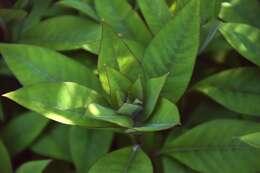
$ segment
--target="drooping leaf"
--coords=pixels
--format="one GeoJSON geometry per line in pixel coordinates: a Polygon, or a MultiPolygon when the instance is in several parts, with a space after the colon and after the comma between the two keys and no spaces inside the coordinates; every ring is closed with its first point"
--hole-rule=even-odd
{"type": "Polygon", "coordinates": [[[10,157],[8,152],[5,146],[0,139],[0,157],[1,155],[0,160],[0,168],[1,172],[6,173],[12,173],[13,171],[12,172],[12,167],[10,157]]]}
{"type": "Polygon", "coordinates": [[[95,130],[90,130],[83,128],[75,127],[71,127],[69,135],[70,143],[70,148],[72,159],[76,167],[78,173],[84,173],[88,172],[89,168],[93,165],[98,158],[107,153],[110,147],[112,140],[113,136],[111,132],[107,132],[102,130],[99,131],[95,130]]]}
{"type": "Polygon", "coordinates": [[[89,173],[99,173],[103,172],[110,173],[120,173],[124,172],[125,173],[140,173],[138,172],[152,173],[153,171],[152,165],[150,160],[146,154],[137,146],[133,146],[135,147],[129,147],[118,150],[115,151],[104,156],[97,161],[90,170],[89,173]]]}
{"type": "Polygon", "coordinates": [[[258,123],[248,121],[234,120],[215,120],[198,126],[185,133],[177,138],[167,141],[164,147],[163,152],[165,154],[175,158],[181,162],[195,170],[205,173],[228,173],[232,172],[249,173],[258,172],[260,168],[259,162],[260,150],[254,148],[246,144],[239,140],[239,136],[259,131],[260,127],[258,123]]]}
{"type": "Polygon", "coordinates": [[[50,160],[40,160],[38,161],[30,161],[25,163],[19,167],[16,171],[16,173],[43,173],[44,169],[47,167],[50,162],[50,160]]]}
{"type": "Polygon", "coordinates": [[[70,50],[82,48],[83,46],[93,53],[97,53],[98,48],[96,43],[100,41],[101,35],[101,25],[94,22],[88,19],[83,18],[75,16],[65,15],[67,16],[60,16],[51,18],[43,21],[29,29],[21,35],[20,41],[21,43],[32,44],[50,48],[58,50],[70,50]]]}
{"type": "Polygon", "coordinates": [[[152,4],[150,0],[139,0],[137,1],[146,20],[150,28],[154,34],[158,33],[163,26],[167,23],[168,23],[172,16],[165,0],[153,0],[152,4]]]}
{"type": "Polygon", "coordinates": [[[117,70],[132,80],[136,80],[142,69],[141,68],[140,59],[143,57],[139,57],[137,56],[141,56],[139,52],[142,47],[137,43],[133,41],[127,41],[117,35],[107,24],[103,24],[102,27],[102,38],[99,55],[98,64],[98,69],[101,77],[101,81],[106,80],[104,79],[103,79],[105,74],[104,74],[107,67],[113,68],[117,70]]]}
{"type": "Polygon", "coordinates": [[[56,159],[68,161],[72,161],[72,158],[70,150],[70,140],[69,136],[70,132],[70,128],[66,125],[61,124],[57,124],[49,129],[48,131],[38,138],[38,140],[33,144],[31,148],[33,152],[37,153],[37,154],[56,159]]]}
{"type": "Polygon", "coordinates": [[[144,124],[139,127],[134,128],[135,130],[140,131],[146,132],[153,131],[157,131],[167,129],[180,124],[180,120],[179,113],[178,109],[175,104],[166,99],[162,98],[159,102],[157,106],[157,107],[149,120],[144,124]]]}
{"type": "Polygon", "coordinates": [[[245,0],[229,0],[231,1],[222,3],[222,7],[220,13],[219,12],[219,17],[223,20],[227,22],[242,23],[243,23],[254,26],[258,28],[260,28],[260,23],[258,17],[260,14],[259,5],[259,1],[257,0],[249,0],[251,1],[245,0]]]}
{"type": "Polygon", "coordinates": [[[163,91],[163,96],[175,102],[179,100],[186,88],[191,77],[199,44],[199,0],[191,0],[170,22],[165,25],[152,41],[146,51],[143,61],[144,68],[149,77],[154,77],[159,76],[170,72],[163,91]]]}
{"type": "Polygon", "coordinates": [[[260,29],[244,24],[230,23],[229,23],[225,23],[221,25],[220,30],[223,35],[232,47],[235,49],[242,55],[250,61],[260,66],[260,29]]]}
{"type": "Polygon", "coordinates": [[[95,0],[95,4],[98,15],[107,23],[112,26],[115,31],[123,35],[124,38],[129,38],[130,40],[134,40],[145,45],[147,45],[151,38],[151,35],[149,31],[146,27],[144,23],[141,19],[137,12],[133,10],[126,0],[120,0],[122,1],[114,0],[95,0]]]}
{"type": "Polygon", "coordinates": [[[80,1],[74,0],[62,0],[58,2],[57,3],[57,4],[62,5],[66,7],[72,8],[77,10],[82,13],[88,16],[97,21],[99,21],[99,17],[97,15],[95,11],[88,3],[80,1]]]}
{"type": "Polygon", "coordinates": [[[260,73],[259,69],[251,67],[240,67],[242,68],[237,68],[224,71],[211,76],[203,80],[194,86],[195,89],[205,94],[220,104],[229,109],[236,112],[244,114],[249,115],[259,116],[260,108],[258,105],[260,101],[260,73]]]}
{"type": "Polygon", "coordinates": [[[75,83],[69,82],[64,82],[62,83],[41,83],[33,85],[28,86],[6,94],[4,96],[12,100],[25,107],[41,114],[48,118],[58,122],[66,124],[93,127],[103,127],[109,124],[96,120],[95,120],[94,116],[90,116],[85,114],[86,108],[90,103],[105,103],[102,97],[95,91],[75,83]]]}
{"type": "Polygon", "coordinates": [[[0,17],[6,22],[14,21],[18,21],[25,17],[27,14],[27,12],[23,10],[19,9],[0,9],[0,17]]]}
{"type": "Polygon", "coordinates": [[[9,152],[12,157],[16,155],[23,150],[32,144],[32,143],[41,133],[46,126],[49,120],[33,112],[29,112],[27,113],[21,114],[14,118],[4,126],[1,132],[1,137],[7,148],[9,152]]]}
{"type": "Polygon", "coordinates": [[[168,76],[168,74],[158,77],[149,79],[146,84],[145,89],[145,94],[144,111],[144,117],[142,118],[146,119],[149,118],[149,117],[153,111],[157,102],[161,92],[164,86],[168,76]]]}
{"type": "Polygon", "coordinates": [[[0,44],[0,51],[6,61],[8,66],[23,85],[29,85],[41,82],[75,82],[84,85],[88,87],[99,91],[101,87],[97,78],[91,70],[71,59],[63,55],[51,50],[43,48],[33,46],[16,44],[0,44]]]}
{"type": "Polygon", "coordinates": [[[240,137],[241,140],[246,143],[250,145],[259,149],[260,149],[260,132],[255,133],[249,134],[248,134],[244,136],[240,137]]]}
{"type": "Polygon", "coordinates": [[[132,119],[127,116],[122,115],[118,114],[117,113],[117,112],[112,109],[111,109],[107,107],[102,106],[98,104],[90,104],[88,107],[88,112],[95,117],[95,119],[101,120],[116,124],[123,127],[131,127],[133,126],[133,122],[132,119]]]}

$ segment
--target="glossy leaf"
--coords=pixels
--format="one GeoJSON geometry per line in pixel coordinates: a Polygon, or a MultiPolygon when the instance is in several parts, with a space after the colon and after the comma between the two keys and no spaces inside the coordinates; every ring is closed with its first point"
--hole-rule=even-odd
{"type": "Polygon", "coordinates": [[[8,152],[5,146],[0,139],[0,157],[1,155],[0,160],[0,168],[1,172],[6,173],[10,173],[14,172],[12,170],[11,160],[8,152]]]}
{"type": "Polygon", "coordinates": [[[41,22],[29,29],[21,35],[20,42],[28,44],[32,44],[50,48],[58,50],[70,50],[82,48],[84,46],[85,48],[89,47],[89,51],[97,53],[98,49],[95,43],[100,41],[101,33],[101,25],[94,22],[90,20],[79,17],[66,15],[68,16],[62,16],[51,18],[41,22]]]}
{"type": "Polygon", "coordinates": [[[98,80],[92,71],[84,66],[69,58],[63,55],[51,50],[43,48],[33,46],[16,44],[0,44],[0,51],[2,55],[3,55],[8,66],[23,85],[29,85],[41,82],[75,82],[96,90],[100,90],[100,85],[98,80]]]}
{"type": "Polygon", "coordinates": [[[124,172],[125,173],[135,173],[139,172],[152,173],[153,171],[152,164],[150,160],[146,154],[137,146],[133,146],[135,147],[129,147],[114,151],[104,156],[97,161],[90,170],[89,173],[99,173],[103,172],[110,173],[120,173],[124,172]]]}
{"type": "Polygon", "coordinates": [[[93,127],[102,127],[109,124],[95,120],[95,116],[90,116],[85,114],[86,108],[90,103],[104,103],[103,99],[98,93],[93,90],[87,88],[78,84],[70,82],[66,82],[62,83],[42,83],[33,85],[19,89],[13,92],[8,93],[3,95],[23,106],[39,113],[50,119],[66,124],[93,127]]]}
{"type": "Polygon", "coordinates": [[[220,30],[222,34],[233,48],[235,49],[242,55],[250,61],[260,66],[260,29],[244,24],[229,23],[225,23],[221,25],[220,30]]]}
{"type": "Polygon", "coordinates": [[[93,19],[98,21],[99,19],[94,9],[87,3],[81,2],[83,1],[71,0],[62,0],[58,2],[56,2],[60,5],[71,8],[75,9],[84,14],[92,18],[93,19]]]}
{"type": "Polygon", "coordinates": [[[16,155],[26,148],[31,145],[34,140],[38,137],[46,126],[49,120],[33,112],[29,112],[27,113],[21,114],[14,118],[4,126],[1,132],[1,136],[3,141],[6,145],[9,152],[12,157],[16,155]]]}
{"type": "Polygon", "coordinates": [[[243,135],[240,139],[246,143],[252,146],[252,147],[256,147],[256,148],[260,149],[260,132],[255,133],[249,134],[248,134],[244,136],[243,135]]]}
{"type": "Polygon", "coordinates": [[[134,40],[145,45],[147,45],[151,38],[151,35],[149,31],[146,27],[144,23],[141,19],[137,12],[134,11],[128,3],[128,2],[124,0],[120,1],[116,0],[95,0],[95,4],[97,12],[100,17],[105,22],[112,26],[115,31],[121,34],[125,38],[129,38],[130,40],[134,40]]]}
{"type": "Polygon", "coordinates": [[[17,169],[16,173],[43,173],[44,169],[47,167],[50,162],[49,160],[40,160],[38,161],[33,161],[27,162],[22,165],[17,169]]]}
{"type": "Polygon", "coordinates": [[[152,78],[147,81],[145,88],[145,94],[144,111],[144,119],[150,118],[149,117],[150,115],[153,111],[157,102],[161,92],[164,86],[168,76],[168,74],[155,78],[152,78]]]}
{"type": "Polygon", "coordinates": [[[248,24],[254,26],[258,28],[260,28],[260,23],[258,19],[258,17],[260,14],[259,5],[259,1],[257,0],[249,0],[251,1],[245,0],[230,0],[230,2],[226,2],[222,3],[222,7],[220,13],[219,12],[219,17],[223,20],[227,22],[242,23],[248,24]]]}
{"type": "Polygon", "coordinates": [[[165,1],[166,0],[153,0],[152,4],[150,0],[138,0],[138,3],[145,18],[150,28],[154,34],[158,33],[163,26],[167,23],[168,23],[171,18],[172,15],[171,14],[167,4],[165,1]]]}
{"type": "Polygon", "coordinates": [[[69,136],[70,132],[70,128],[68,126],[60,124],[57,124],[49,129],[46,133],[41,136],[38,139],[31,147],[32,151],[40,155],[61,160],[70,161],[72,160],[72,158],[70,150],[70,140],[69,136]]]}
{"type": "Polygon", "coordinates": [[[90,130],[83,128],[75,127],[71,127],[69,135],[70,147],[70,148],[72,159],[76,167],[78,173],[84,173],[88,172],[89,168],[93,165],[98,158],[107,153],[109,149],[112,142],[112,138],[113,136],[111,132],[107,132],[102,130],[98,131],[99,130],[90,130]]]}
{"type": "Polygon", "coordinates": [[[163,152],[165,154],[175,158],[181,162],[195,170],[205,173],[225,173],[236,172],[245,173],[258,172],[260,168],[259,162],[260,150],[255,149],[244,143],[239,140],[239,136],[259,131],[260,127],[258,123],[251,122],[247,121],[235,120],[216,120],[201,125],[194,128],[175,139],[167,141],[164,147],[163,152]]]}
{"type": "Polygon", "coordinates": [[[152,131],[157,131],[167,129],[180,124],[180,120],[179,113],[178,109],[175,104],[166,99],[162,98],[158,104],[157,107],[152,115],[152,117],[144,124],[139,127],[133,128],[136,129],[134,130],[147,132],[152,131]]]}
{"type": "Polygon", "coordinates": [[[131,127],[133,126],[133,122],[129,117],[118,114],[117,113],[117,112],[112,109],[96,104],[90,104],[88,107],[88,112],[96,118],[94,119],[103,120],[112,123],[116,124],[123,127],[131,127]]]}
{"type": "Polygon", "coordinates": [[[242,68],[237,68],[224,71],[211,76],[203,80],[197,84],[194,88],[199,91],[205,94],[220,104],[229,109],[236,112],[244,114],[249,115],[259,116],[260,108],[258,105],[260,101],[260,97],[259,93],[260,89],[260,72],[257,68],[249,67],[240,67],[242,68]]]}
{"type": "Polygon", "coordinates": [[[152,41],[146,50],[145,55],[143,61],[144,68],[149,77],[154,77],[162,75],[169,72],[169,75],[167,81],[163,90],[163,96],[175,102],[179,100],[186,88],[188,84],[191,77],[194,65],[199,44],[199,1],[195,0],[191,0],[169,23],[165,25],[152,41]]]}

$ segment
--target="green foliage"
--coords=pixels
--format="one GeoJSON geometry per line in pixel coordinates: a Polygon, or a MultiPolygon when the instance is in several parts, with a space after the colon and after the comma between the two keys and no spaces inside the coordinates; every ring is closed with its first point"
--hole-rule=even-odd
{"type": "Polygon", "coordinates": [[[0,93],[1,97],[0,102],[0,173],[136,173],[255,173],[260,171],[260,110],[259,106],[260,100],[260,9],[259,0],[85,0],[15,0],[0,2],[0,93]]]}

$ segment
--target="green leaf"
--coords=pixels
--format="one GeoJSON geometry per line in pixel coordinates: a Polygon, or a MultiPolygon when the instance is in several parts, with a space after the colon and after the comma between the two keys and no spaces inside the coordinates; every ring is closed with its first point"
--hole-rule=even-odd
{"type": "Polygon", "coordinates": [[[6,173],[11,173],[13,172],[12,169],[11,161],[7,150],[5,146],[4,145],[0,139],[0,141],[0,166],[1,172],[6,173]]]}
{"type": "Polygon", "coordinates": [[[144,91],[142,81],[140,77],[132,84],[130,91],[129,92],[129,97],[131,97],[131,99],[135,99],[144,100],[144,91]]]}
{"type": "Polygon", "coordinates": [[[143,61],[144,68],[149,77],[156,77],[164,74],[169,73],[167,81],[163,90],[163,96],[175,102],[179,100],[186,88],[191,77],[194,65],[199,44],[199,0],[191,0],[170,22],[165,25],[152,41],[146,51],[143,61]]]}
{"type": "Polygon", "coordinates": [[[95,130],[90,130],[83,128],[75,127],[71,127],[69,135],[70,143],[70,148],[72,159],[76,167],[77,171],[77,173],[87,173],[92,164],[93,165],[98,158],[107,153],[109,149],[112,142],[112,138],[113,136],[111,132],[107,132],[102,130],[99,131],[95,130]]]}
{"type": "Polygon", "coordinates": [[[195,89],[205,94],[220,104],[229,109],[236,112],[244,114],[249,115],[259,116],[260,108],[258,105],[260,101],[260,92],[259,94],[260,88],[260,73],[259,69],[251,67],[240,67],[242,68],[237,68],[224,71],[211,76],[203,80],[193,87],[195,89]]]}
{"type": "Polygon", "coordinates": [[[87,106],[91,103],[104,103],[103,99],[98,93],[93,90],[87,88],[78,84],[70,82],[66,82],[62,83],[41,83],[22,88],[12,92],[5,94],[4,96],[12,100],[25,107],[41,114],[48,118],[61,123],[72,125],[77,125],[91,127],[103,127],[109,124],[96,120],[94,116],[90,116],[85,113],[87,106]]]}
{"type": "Polygon", "coordinates": [[[128,41],[124,40],[115,33],[107,24],[103,24],[102,27],[102,38],[98,62],[98,69],[101,76],[105,75],[104,70],[108,67],[116,69],[127,77],[132,80],[136,80],[138,76],[141,72],[141,66],[140,59],[143,57],[139,57],[137,56],[141,56],[140,49],[144,49],[139,44],[133,41],[128,41]]]}
{"type": "Polygon", "coordinates": [[[41,134],[43,130],[46,126],[49,120],[33,112],[29,112],[27,113],[21,114],[14,118],[4,126],[1,132],[1,136],[4,143],[5,143],[10,154],[13,157],[32,144],[33,141],[41,134]]]}
{"type": "Polygon", "coordinates": [[[222,7],[220,13],[219,12],[219,17],[223,20],[227,22],[242,23],[255,26],[255,27],[260,28],[259,15],[260,17],[259,2],[258,0],[249,0],[251,1],[245,0],[230,0],[230,2],[226,2],[222,3],[222,7]]]}
{"type": "Polygon", "coordinates": [[[96,104],[90,104],[88,107],[88,111],[91,115],[95,117],[95,119],[102,120],[112,123],[116,124],[123,127],[132,127],[133,125],[133,120],[128,117],[123,115],[117,114],[117,112],[112,109],[96,104]]]}
{"type": "Polygon", "coordinates": [[[187,167],[186,167],[177,161],[169,157],[163,157],[162,162],[163,160],[163,165],[164,173],[174,173],[172,172],[181,173],[196,173],[190,169],[187,167]]]}
{"type": "Polygon", "coordinates": [[[165,75],[158,77],[149,79],[146,84],[145,89],[145,94],[144,111],[144,117],[142,118],[146,119],[149,118],[149,117],[153,111],[155,107],[161,92],[164,86],[166,81],[169,74],[165,74],[165,75]]]}
{"type": "Polygon", "coordinates": [[[163,26],[167,23],[168,23],[171,18],[172,15],[171,14],[167,4],[165,1],[166,0],[153,0],[152,4],[150,0],[139,0],[137,1],[145,18],[147,23],[154,34],[158,33],[163,26]]]}
{"type": "Polygon", "coordinates": [[[232,47],[235,49],[242,55],[250,61],[260,66],[260,30],[254,27],[244,24],[229,23],[225,23],[221,25],[220,30],[223,35],[232,47]]]}
{"type": "Polygon", "coordinates": [[[180,124],[180,120],[179,113],[178,109],[175,104],[166,99],[162,98],[158,104],[157,107],[152,115],[152,116],[148,121],[147,123],[146,123],[140,127],[133,128],[136,129],[134,130],[148,132],[153,131],[157,131],[167,129],[180,124]]]}
{"type": "Polygon", "coordinates": [[[122,1],[114,0],[95,0],[95,4],[98,14],[104,21],[105,22],[112,26],[115,31],[121,34],[124,38],[128,38],[136,41],[143,44],[143,45],[147,45],[151,39],[151,35],[149,31],[146,27],[144,23],[136,11],[133,10],[126,0],[120,0],[122,1]]]}
{"type": "Polygon", "coordinates": [[[0,16],[5,22],[18,21],[25,17],[27,14],[27,12],[23,10],[19,9],[0,9],[0,16]]]}
{"type": "Polygon", "coordinates": [[[153,171],[152,164],[150,160],[146,154],[138,147],[140,146],[135,146],[133,147],[129,147],[114,151],[104,156],[97,161],[90,170],[89,173],[99,173],[103,172],[110,173],[123,173],[121,172],[128,173],[137,173],[141,172],[146,173],[152,173],[153,171]]]}
{"type": "Polygon", "coordinates": [[[124,103],[117,111],[117,113],[130,116],[130,117],[134,115],[134,114],[143,110],[143,107],[140,105],[136,104],[124,103]]]}
{"type": "Polygon", "coordinates": [[[259,149],[260,149],[260,132],[255,133],[249,134],[248,134],[244,136],[240,137],[241,140],[246,143],[250,145],[259,149]]]}
{"type": "Polygon", "coordinates": [[[89,51],[94,52],[92,53],[97,53],[98,49],[96,46],[96,42],[99,42],[101,37],[101,25],[94,22],[88,19],[74,16],[60,16],[51,18],[43,21],[29,29],[21,35],[19,42],[37,45],[53,49],[60,50],[70,50],[82,48],[84,46],[85,48],[89,47],[89,51]]]}
{"type": "Polygon", "coordinates": [[[47,167],[50,162],[50,160],[40,160],[38,161],[33,161],[27,162],[22,165],[17,169],[16,173],[43,173],[44,169],[47,167]]]}
{"type": "Polygon", "coordinates": [[[101,87],[99,82],[97,78],[91,70],[71,59],[61,54],[51,50],[44,48],[37,47],[33,46],[16,44],[0,44],[0,51],[2,55],[3,55],[8,66],[23,85],[29,85],[41,82],[75,82],[86,86],[93,89],[100,91],[101,87]]]}
{"type": "Polygon", "coordinates": [[[260,127],[258,123],[251,122],[247,121],[235,120],[216,120],[201,125],[192,129],[180,136],[172,140],[168,140],[164,147],[165,148],[161,151],[165,154],[175,158],[181,162],[195,170],[205,173],[227,173],[234,172],[245,173],[258,172],[260,169],[259,161],[260,155],[260,150],[255,149],[244,143],[239,140],[239,136],[259,131],[260,127]]]}
{"type": "Polygon", "coordinates": [[[87,3],[75,0],[60,0],[62,1],[58,1],[57,4],[67,7],[75,9],[84,14],[88,16],[97,21],[99,21],[99,18],[96,13],[94,9],[87,3]]]}
{"type": "Polygon", "coordinates": [[[55,124],[57,125],[53,126],[34,143],[31,148],[33,152],[34,152],[40,155],[61,160],[70,161],[72,160],[70,149],[70,137],[69,139],[70,130],[69,126],[61,124],[55,124]]]}

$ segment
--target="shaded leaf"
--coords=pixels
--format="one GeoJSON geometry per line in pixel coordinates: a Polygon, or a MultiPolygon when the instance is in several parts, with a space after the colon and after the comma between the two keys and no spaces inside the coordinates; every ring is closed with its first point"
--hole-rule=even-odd
{"type": "Polygon", "coordinates": [[[72,159],[77,169],[77,173],[86,173],[89,169],[95,162],[98,158],[107,153],[109,149],[112,142],[112,138],[113,136],[111,132],[107,132],[102,130],[99,131],[95,130],[90,130],[83,128],[75,127],[71,127],[69,135],[70,143],[70,148],[72,159]]]}
{"type": "Polygon", "coordinates": [[[5,118],[4,115],[2,104],[1,99],[0,102],[0,122],[4,121],[5,118]]]}
{"type": "Polygon", "coordinates": [[[233,120],[216,120],[198,126],[190,130],[177,138],[167,141],[164,146],[163,153],[170,156],[175,158],[181,162],[195,170],[205,173],[228,173],[232,172],[249,173],[258,172],[260,168],[259,162],[260,150],[255,149],[244,143],[239,140],[239,136],[259,131],[260,127],[258,123],[251,122],[247,121],[233,120]]]}
{"type": "Polygon", "coordinates": [[[229,109],[236,112],[244,114],[249,115],[259,116],[260,108],[258,105],[260,101],[260,93],[259,95],[260,87],[260,79],[259,81],[260,72],[257,68],[249,67],[240,67],[242,68],[237,68],[224,71],[211,76],[203,80],[194,86],[195,89],[205,94],[220,104],[229,109]]]}
{"type": "Polygon", "coordinates": [[[105,155],[96,162],[90,170],[89,173],[99,173],[103,172],[110,173],[123,173],[121,172],[128,173],[135,173],[139,172],[152,173],[153,171],[152,164],[150,160],[146,154],[138,147],[134,146],[135,147],[129,147],[118,150],[115,151],[105,155]]]}
{"type": "Polygon", "coordinates": [[[229,23],[225,23],[221,25],[220,30],[222,34],[233,48],[235,49],[242,55],[250,61],[260,66],[260,30],[254,27],[244,24],[229,23]]]}
{"type": "Polygon", "coordinates": [[[86,48],[88,47],[90,52],[97,53],[98,49],[95,43],[100,41],[101,33],[101,28],[100,24],[98,24],[90,20],[79,17],[66,15],[68,16],[61,16],[55,17],[45,20],[34,26],[22,34],[19,41],[23,43],[37,45],[53,49],[60,50],[70,50],[82,48],[83,46],[86,48]]]}
{"type": "Polygon", "coordinates": [[[0,16],[3,20],[4,19],[5,22],[18,21],[25,17],[27,14],[27,12],[23,10],[19,9],[0,9],[0,16]]]}
{"type": "Polygon", "coordinates": [[[174,173],[172,172],[181,173],[194,173],[196,172],[192,170],[187,167],[186,167],[177,161],[169,157],[163,157],[162,162],[163,160],[163,165],[164,173],[174,173]]]}
{"type": "Polygon", "coordinates": [[[163,90],[163,96],[175,102],[179,100],[186,88],[191,77],[199,44],[199,1],[195,0],[191,0],[170,22],[165,25],[152,41],[146,51],[143,61],[144,68],[149,77],[154,77],[162,75],[169,72],[169,75],[167,81],[163,90]]]}
{"type": "Polygon", "coordinates": [[[43,173],[44,169],[47,167],[50,162],[50,160],[40,160],[38,161],[33,161],[27,162],[22,165],[17,169],[16,173],[43,173]]]}
{"type": "Polygon", "coordinates": [[[16,155],[26,148],[30,146],[35,139],[41,134],[43,130],[46,126],[49,120],[33,112],[29,112],[27,113],[21,114],[14,118],[4,126],[1,132],[1,136],[3,141],[6,145],[9,152],[12,157],[16,155]]]}
{"type": "Polygon", "coordinates": [[[1,155],[0,160],[0,167],[1,173],[3,170],[3,173],[12,173],[13,171],[12,172],[12,167],[10,157],[7,150],[5,146],[0,139],[0,157],[1,155]]]}

